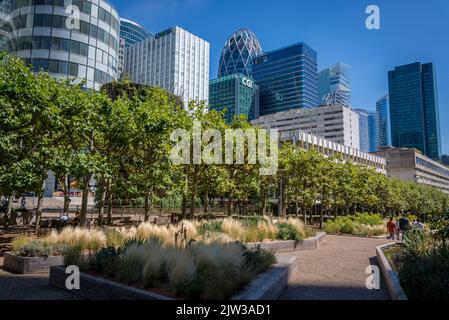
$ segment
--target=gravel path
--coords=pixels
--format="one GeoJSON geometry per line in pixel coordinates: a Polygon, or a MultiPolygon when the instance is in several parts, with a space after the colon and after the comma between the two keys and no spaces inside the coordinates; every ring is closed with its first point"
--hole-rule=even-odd
{"type": "Polygon", "coordinates": [[[368,290],[365,286],[365,281],[369,275],[365,273],[367,267],[372,264],[377,265],[376,253],[375,248],[380,245],[392,242],[385,239],[372,239],[352,237],[327,235],[320,248],[316,250],[300,251],[292,253],[299,256],[299,272],[284,291],[280,299],[287,300],[389,300],[390,297],[381,276],[381,282],[380,290],[368,290]]]}

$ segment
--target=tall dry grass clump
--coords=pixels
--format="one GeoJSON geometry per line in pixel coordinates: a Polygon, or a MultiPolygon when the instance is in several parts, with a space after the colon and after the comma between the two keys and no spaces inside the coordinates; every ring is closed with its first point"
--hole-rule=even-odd
{"type": "Polygon", "coordinates": [[[160,226],[150,223],[143,223],[138,226],[135,234],[135,238],[144,241],[151,239],[156,239],[163,243],[166,246],[175,246],[175,234],[177,230],[174,226],[160,226]]]}
{"type": "Polygon", "coordinates": [[[78,248],[81,250],[86,250],[97,251],[106,245],[106,238],[105,234],[101,230],[93,229],[88,229],[76,227],[77,228],[67,227],[69,228],[64,228],[61,232],[53,231],[43,240],[48,243],[58,244],[62,244],[72,248],[78,248]]]}
{"type": "Polygon", "coordinates": [[[237,220],[232,218],[227,218],[223,220],[222,225],[222,231],[235,240],[240,240],[244,237],[245,230],[241,223],[237,220]]]}
{"type": "Polygon", "coordinates": [[[301,220],[294,218],[288,218],[286,222],[288,224],[294,227],[295,230],[303,236],[304,239],[306,236],[306,230],[304,224],[301,220]]]}

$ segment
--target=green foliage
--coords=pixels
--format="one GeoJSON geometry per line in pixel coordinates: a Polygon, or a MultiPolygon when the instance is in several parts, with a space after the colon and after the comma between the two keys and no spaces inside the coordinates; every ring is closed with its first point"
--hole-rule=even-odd
{"type": "Polygon", "coordinates": [[[276,226],[278,226],[278,230],[277,239],[282,240],[299,240],[303,239],[301,234],[295,227],[290,224],[286,223],[280,223],[276,226]]]}
{"type": "Polygon", "coordinates": [[[355,217],[350,217],[357,223],[363,224],[371,226],[377,225],[381,225],[383,224],[383,220],[381,216],[378,214],[360,213],[356,213],[355,217]]]}
{"type": "Polygon", "coordinates": [[[200,235],[208,235],[212,233],[217,233],[222,232],[222,220],[214,220],[214,221],[203,223],[200,227],[198,231],[200,235]]]}
{"type": "Polygon", "coordinates": [[[436,234],[415,230],[411,230],[405,235],[402,253],[396,257],[396,264],[398,271],[401,284],[409,299],[414,300],[445,300],[449,299],[449,279],[447,276],[449,268],[449,248],[445,242],[436,234]]]}
{"type": "Polygon", "coordinates": [[[67,249],[64,245],[56,244],[50,244],[38,239],[33,239],[23,244],[18,252],[19,255],[23,257],[44,257],[60,255],[67,249]]]}
{"type": "Polygon", "coordinates": [[[89,268],[97,272],[105,274],[107,276],[111,276],[117,273],[120,266],[121,260],[122,262],[121,250],[111,246],[106,248],[102,248],[89,262],[89,268]]]}

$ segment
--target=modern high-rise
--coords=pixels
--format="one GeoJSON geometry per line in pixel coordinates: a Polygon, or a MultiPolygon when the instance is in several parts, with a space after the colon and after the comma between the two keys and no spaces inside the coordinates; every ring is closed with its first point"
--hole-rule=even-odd
{"type": "Polygon", "coordinates": [[[349,65],[342,63],[338,63],[328,68],[324,69],[319,72],[319,99],[320,103],[325,105],[336,104],[351,105],[351,81],[350,72],[351,68],[349,65]]]}
{"type": "Polygon", "coordinates": [[[123,73],[125,57],[125,49],[130,46],[134,44],[142,41],[153,36],[154,35],[145,28],[137,23],[128,19],[120,18],[120,38],[118,58],[118,72],[119,76],[123,73]]]}
{"type": "Polygon", "coordinates": [[[252,69],[253,77],[260,86],[260,115],[263,116],[294,109],[316,107],[318,104],[318,85],[317,52],[303,42],[286,47],[261,54],[254,58],[253,71],[252,69]]]}
{"type": "Polygon", "coordinates": [[[191,100],[196,100],[208,102],[209,92],[209,70],[210,48],[209,43],[195,35],[181,28],[176,26],[159,33],[152,37],[126,48],[124,74],[132,81],[136,83],[141,84],[161,87],[179,96],[183,99],[186,107],[191,100]]]}
{"type": "Polygon", "coordinates": [[[441,161],[444,165],[449,166],[449,155],[445,155],[447,154],[441,156],[441,161]]]}
{"type": "Polygon", "coordinates": [[[360,150],[363,152],[369,152],[370,145],[369,134],[369,120],[368,111],[367,111],[363,109],[354,109],[354,113],[355,111],[359,116],[359,130],[360,150]]]}
{"type": "Polygon", "coordinates": [[[252,77],[252,72],[253,58],[258,54],[262,53],[262,49],[256,35],[251,31],[247,29],[239,29],[230,36],[225,45],[222,52],[219,64],[218,74],[218,78],[235,74],[242,74],[248,77],[252,77]]]}
{"type": "Polygon", "coordinates": [[[117,63],[119,44],[119,17],[115,8],[107,0],[73,0],[70,4],[76,5],[80,10],[80,17],[79,22],[71,18],[72,12],[66,10],[67,1],[59,0],[44,0],[37,1],[25,0],[15,1],[11,2],[10,12],[3,20],[2,25],[9,26],[8,35],[8,41],[3,41],[4,46],[2,49],[20,57],[33,66],[35,71],[42,70],[57,78],[72,79],[76,82],[85,80],[87,88],[99,90],[102,84],[110,82],[117,78],[117,63]]]}
{"type": "Polygon", "coordinates": [[[390,108],[392,144],[394,147],[415,148],[432,159],[439,160],[441,153],[441,142],[437,90],[436,77],[433,63],[422,64],[417,62],[397,67],[388,73],[389,85],[390,108]]]}
{"type": "Polygon", "coordinates": [[[368,112],[368,125],[369,145],[369,152],[376,152],[378,149],[378,124],[377,113],[375,112],[370,112],[372,111],[368,112]]]}
{"type": "Polygon", "coordinates": [[[209,103],[210,109],[221,111],[225,109],[227,110],[225,117],[227,122],[230,123],[233,119],[235,115],[245,115],[249,121],[257,117],[259,109],[259,89],[257,84],[255,84],[253,79],[241,74],[235,74],[215,79],[210,81],[209,96],[209,103]]]}
{"type": "Polygon", "coordinates": [[[285,136],[298,131],[326,139],[326,140],[350,147],[354,149],[360,150],[359,114],[347,106],[341,105],[331,105],[315,108],[299,108],[260,117],[250,122],[256,126],[267,129],[277,129],[281,135],[285,136]]]}
{"type": "Polygon", "coordinates": [[[389,98],[388,94],[377,100],[376,104],[376,108],[378,133],[378,146],[383,147],[392,146],[391,133],[390,107],[389,98]]]}
{"type": "Polygon", "coordinates": [[[120,22],[120,38],[124,39],[125,45],[126,48],[134,44],[142,41],[153,36],[153,34],[144,27],[135,22],[121,17],[120,22]]]}

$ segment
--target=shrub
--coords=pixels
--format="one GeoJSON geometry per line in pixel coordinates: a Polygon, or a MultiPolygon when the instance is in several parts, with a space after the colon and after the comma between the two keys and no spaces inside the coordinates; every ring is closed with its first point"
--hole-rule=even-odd
{"type": "Polygon", "coordinates": [[[188,252],[184,250],[180,249],[168,249],[165,267],[169,282],[170,288],[175,294],[183,294],[188,292],[188,288],[191,284],[195,276],[196,271],[196,267],[195,262],[192,255],[188,252]]]}
{"type": "Polygon", "coordinates": [[[106,248],[102,248],[89,263],[89,267],[97,272],[103,273],[107,276],[111,276],[115,274],[119,269],[121,261],[121,250],[111,246],[106,248]]]}
{"type": "Polygon", "coordinates": [[[148,223],[141,223],[137,228],[136,232],[135,237],[142,240],[157,239],[161,242],[166,246],[175,246],[175,236],[176,230],[174,226],[159,226],[154,224],[148,223]]]}
{"type": "Polygon", "coordinates": [[[381,225],[383,224],[383,220],[381,216],[378,214],[361,213],[357,213],[356,215],[351,217],[354,221],[359,223],[362,224],[372,226],[377,225],[381,225]]]}
{"type": "Polygon", "coordinates": [[[69,247],[79,248],[84,251],[84,250],[97,251],[106,245],[106,236],[101,230],[80,228],[73,228],[69,227],[64,229],[59,233],[54,231],[48,236],[44,240],[50,243],[57,243],[65,245],[69,247]]]}
{"type": "Polygon", "coordinates": [[[115,248],[118,248],[122,246],[124,242],[127,238],[125,234],[115,229],[111,229],[113,230],[106,230],[105,232],[106,240],[106,244],[115,248]]]}
{"type": "Polygon", "coordinates": [[[298,231],[296,227],[291,224],[284,222],[282,222],[278,224],[278,230],[277,239],[284,240],[300,240],[302,239],[302,235],[298,231]]]}
{"type": "Polygon", "coordinates": [[[50,244],[38,239],[33,239],[35,240],[30,240],[22,245],[22,246],[18,252],[19,255],[25,257],[43,257],[56,255],[60,255],[64,252],[65,248],[64,246],[56,244],[50,244]]]}
{"type": "Polygon", "coordinates": [[[91,258],[87,256],[83,253],[83,249],[80,247],[72,246],[70,247],[66,247],[66,249],[64,252],[64,264],[67,266],[73,265],[78,266],[79,269],[82,270],[88,269],[90,263],[89,262],[89,258],[91,258]]]}
{"type": "Polygon", "coordinates": [[[16,237],[12,242],[12,250],[15,252],[19,252],[25,245],[31,241],[33,239],[27,236],[18,236],[20,237],[16,237]]]}

